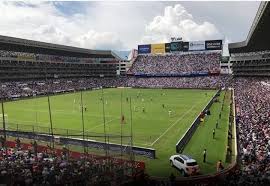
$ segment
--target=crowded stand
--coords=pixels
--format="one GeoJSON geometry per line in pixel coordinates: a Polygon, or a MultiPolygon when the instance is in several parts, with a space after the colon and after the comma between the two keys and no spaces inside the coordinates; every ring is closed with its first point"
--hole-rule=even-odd
{"type": "Polygon", "coordinates": [[[165,77],[153,78],[155,77],[149,78],[129,78],[127,79],[127,83],[126,85],[130,87],[138,87],[142,88],[146,87],[157,88],[189,88],[210,89],[216,89],[226,87],[230,79],[229,76],[204,76],[200,77],[165,77]]]}
{"type": "Polygon", "coordinates": [[[209,73],[207,72],[215,70],[219,71],[220,67],[220,59],[221,55],[220,52],[209,52],[205,53],[195,53],[185,54],[177,55],[179,54],[167,55],[139,55],[133,64],[129,72],[133,74],[164,75],[169,74],[173,74],[178,75],[176,74],[195,73],[204,72],[209,73]]]}
{"type": "MultiPolygon", "coordinates": [[[[62,149],[53,149],[49,147],[45,147],[39,146],[37,142],[35,141],[28,145],[27,149],[23,148],[19,138],[16,138],[16,147],[1,147],[0,152],[0,182],[9,185],[117,185],[125,181],[129,180],[132,173],[132,169],[128,167],[127,163],[123,163],[120,167],[118,162],[108,159],[94,157],[76,153],[77,157],[72,157],[70,151],[65,147],[62,149]]],[[[7,140],[6,144],[9,144],[7,140]]]]}
{"type": "Polygon", "coordinates": [[[117,79],[109,78],[76,78],[72,79],[53,79],[43,80],[21,81],[17,81],[4,82],[0,83],[1,90],[1,96],[6,98],[7,99],[11,99],[23,97],[28,97],[40,95],[44,95],[48,93],[51,94],[67,92],[70,92],[78,90],[83,90],[102,87],[114,87],[118,85],[121,85],[117,79]]]}
{"type": "MultiPolygon", "coordinates": [[[[224,182],[228,185],[251,184],[259,183],[262,184],[269,184],[270,168],[270,142],[270,136],[269,134],[270,128],[268,124],[270,116],[270,84],[269,79],[263,78],[236,78],[232,79],[228,76],[211,76],[209,77],[198,77],[186,78],[182,77],[162,78],[143,78],[133,77],[111,78],[92,78],[70,79],[57,79],[45,81],[6,82],[2,82],[1,85],[3,92],[10,98],[10,96],[16,94],[24,96],[33,96],[34,94],[43,93],[54,91],[71,91],[83,89],[88,89],[102,87],[128,86],[132,87],[173,88],[207,88],[230,87],[234,87],[235,91],[236,112],[237,116],[236,120],[238,128],[238,138],[240,158],[242,164],[242,168],[233,173],[228,175],[228,179],[224,182]]],[[[40,174],[49,174],[48,172],[53,165],[49,164],[49,168],[42,168],[40,174]]],[[[22,156],[16,156],[20,159],[19,168],[24,160],[22,156]]],[[[23,171],[25,176],[30,175],[30,171],[23,171]]],[[[8,174],[8,171],[2,169],[2,174],[8,174]]],[[[144,180],[147,183],[151,180],[144,180]]],[[[13,158],[10,158],[6,161],[9,161],[13,158]]],[[[8,166],[14,166],[12,163],[8,166]]],[[[31,178],[29,181],[33,181],[31,178]]]]}
{"type": "MultiPolygon", "coordinates": [[[[207,89],[217,89],[233,87],[235,91],[236,117],[240,158],[242,167],[228,176],[225,182],[227,185],[270,184],[270,89],[270,80],[265,78],[234,78],[228,75],[220,75],[220,67],[221,53],[216,51],[198,52],[174,53],[159,55],[139,55],[134,62],[128,72],[129,76],[116,76],[117,64],[93,64],[98,58],[93,58],[69,56],[60,56],[41,53],[0,50],[0,98],[8,100],[17,99],[25,97],[40,96],[48,94],[54,94],[101,88],[118,87],[159,88],[184,88],[207,89]]],[[[38,152],[34,149],[24,150],[19,148],[0,148],[0,178],[12,178],[13,184],[26,185],[61,185],[73,182],[84,186],[86,182],[93,185],[107,185],[116,181],[116,177],[106,174],[106,165],[97,163],[92,159],[81,158],[77,159],[69,159],[66,154],[56,157],[53,153],[44,151],[38,152]]],[[[262,55],[267,55],[262,60],[237,62],[233,66],[235,76],[259,74],[261,76],[269,75],[269,58],[269,51],[259,53],[244,53],[236,54],[232,57],[262,55]]],[[[144,177],[140,185],[162,185],[163,183],[154,183],[144,177]]],[[[109,55],[109,62],[113,56],[109,55]]],[[[100,56],[102,60],[102,51],[100,56]]]]}
{"type": "Polygon", "coordinates": [[[121,78],[78,78],[58,79],[18,81],[14,81],[4,82],[0,83],[1,90],[0,94],[7,99],[14,99],[22,97],[28,97],[40,95],[44,95],[48,93],[53,94],[57,93],[70,92],[78,90],[83,90],[104,87],[130,87],[153,88],[201,88],[216,89],[220,88],[227,87],[230,79],[229,76],[204,76],[200,77],[175,77],[167,78],[169,77],[151,78],[123,77],[121,78]]]}
{"type": "Polygon", "coordinates": [[[233,178],[231,180],[232,184],[236,184],[247,185],[247,184],[254,185],[258,184],[263,185],[270,185],[270,178],[269,180],[270,173],[270,125],[269,127],[270,119],[270,83],[269,79],[265,78],[237,78],[234,82],[237,118],[236,120],[238,128],[238,140],[240,153],[240,157],[242,162],[242,171],[237,173],[237,177],[232,175],[233,178]]]}

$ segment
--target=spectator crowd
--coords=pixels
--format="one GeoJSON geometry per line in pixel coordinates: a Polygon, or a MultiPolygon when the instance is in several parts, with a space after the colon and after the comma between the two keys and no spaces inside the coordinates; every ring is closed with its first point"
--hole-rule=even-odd
{"type": "MultiPolygon", "coordinates": [[[[37,146],[36,140],[28,149],[23,149],[18,145],[14,148],[1,146],[0,151],[0,184],[15,185],[37,185],[35,186],[44,185],[113,185],[117,185],[131,179],[132,171],[126,164],[121,164],[122,166],[108,159],[98,159],[82,155],[78,158],[70,157],[68,149],[64,148],[58,156],[52,148],[43,149],[43,152],[37,146]]],[[[140,171],[136,173],[140,173],[140,171]]]]}
{"type": "MultiPolygon", "coordinates": [[[[236,119],[240,159],[242,165],[241,169],[229,175],[225,183],[228,185],[270,185],[270,81],[266,78],[232,78],[229,76],[220,76],[174,77],[136,77],[132,76],[128,77],[108,78],[76,78],[37,80],[14,81],[0,82],[0,94],[1,98],[9,99],[64,92],[105,87],[125,87],[156,88],[226,88],[231,87],[235,88],[236,119]]],[[[36,183],[36,185],[43,184],[51,185],[54,184],[63,184],[63,180],[67,181],[70,179],[80,180],[85,177],[91,177],[94,184],[109,181],[113,181],[105,176],[101,179],[94,176],[105,168],[97,166],[90,160],[81,159],[79,160],[67,160],[65,156],[61,157],[56,157],[46,152],[39,154],[35,154],[31,150],[23,151],[20,149],[0,149],[0,173],[2,177],[10,177],[14,178],[14,182],[29,184],[36,183]]],[[[214,53],[200,54],[166,55],[164,56],[142,55],[137,57],[130,70],[130,74],[176,74],[206,72],[220,70],[220,53],[214,53]]],[[[44,55],[10,52],[0,50],[0,56],[7,57],[24,57],[36,59],[40,59],[73,61],[78,59],[68,59],[57,56],[44,55]]]]}
{"type": "Polygon", "coordinates": [[[237,78],[234,82],[235,94],[236,110],[237,116],[236,121],[238,128],[238,139],[240,158],[242,162],[242,169],[235,174],[232,175],[228,181],[230,184],[247,185],[270,185],[270,83],[269,78],[237,78]]]}
{"type": "Polygon", "coordinates": [[[167,74],[179,74],[192,73],[207,72],[220,69],[220,62],[221,54],[218,52],[214,52],[210,53],[200,53],[176,55],[155,55],[157,56],[149,55],[139,55],[136,60],[133,64],[130,70],[130,73],[135,74],[149,74],[153,75],[160,74],[158,75],[167,74]]]}
{"type": "Polygon", "coordinates": [[[203,76],[199,77],[163,77],[141,78],[133,77],[111,78],[90,78],[56,79],[24,81],[0,82],[1,91],[0,92],[0,96],[8,99],[41,95],[66,92],[104,87],[130,87],[153,88],[208,88],[215,89],[223,87],[226,87],[230,79],[228,76],[203,76]]]}

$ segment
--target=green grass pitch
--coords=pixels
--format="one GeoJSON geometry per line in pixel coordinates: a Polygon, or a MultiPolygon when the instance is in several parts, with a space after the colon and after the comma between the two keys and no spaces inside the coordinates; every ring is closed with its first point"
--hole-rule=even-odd
{"type": "MultiPolygon", "coordinates": [[[[176,170],[172,169],[169,165],[168,160],[171,155],[175,154],[175,145],[196,117],[209,101],[215,93],[215,90],[176,89],[146,89],[124,88],[112,88],[108,89],[104,89],[104,107],[105,114],[106,132],[112,134],[120,134],[121,126],[123,130],[123,135],[130,135],[130,106],[128,99],[131,97],[132,102],[131,106],[133,117],[133,133],[134,145],[152,148],[156,149],[157,159],[153,160],[136,156],[137,159],[145,161],[147,170],[151,175],[162,176],[167,176],[172,172],[179,174],[176,170]],[[125,118],[125,124],[120,125],[121,119],[121,91],[122,93],[122,112],[125,118]],[[164,103],[165,108],[161,107],[164,103]],[[168,112],[171,111],[171,116],[168,112]]],[[[8,128],[15,128],[18,123],[20,128],[24,125],[25,130],[32,130],[31,125],[35,125],[34,130],[46,132],[50,126],[47,97],[40,97],[33,99],[28,99],[10,102],[5,103],[5,112],[8,116],[8,128]]],[[[56,128],[53,133],[59,133],[66,134],[67,129],[71,133],[77,134],[82,130],[80,104],[80,93],[70,93],[50,97],[52,114],[53,127],[56,128]]],[[[104,131],[103,110],[101,98],[102,98],[102,90],[96,90],[92,91],[83,91],[83,104],[88,110],[84,113],[85,131],[90,134],[97,133],[102,134],[104,131]]],[[[195,154],[202,154],[201,149],[197,148],[199,152],[193,152],[193,147],[187,147],[187,152],[192,152],[190,155],[200,158],[195,154]]],[[[116,143],[120,143],[120,138],[112,139],[110,141],[116,143]]],[[[203,171],[206,172],[213,170],[206,167],[203,171]]],[[[212,126],[208,129],[211,137],[212,126]]],[[[95,138],[95,140],[104,141],[103,137],[99,139],[95,138]]],[[[191,141],[192,144],[200,146],[200,143],[195,143],[191,141]]],[[[213,123],[215,119],[207,122],[213,123]]],[[[208,132],[202,132],[203,135],[208,132]]],[[[216,113],[212,111],[213,115],[216,113]]]]}

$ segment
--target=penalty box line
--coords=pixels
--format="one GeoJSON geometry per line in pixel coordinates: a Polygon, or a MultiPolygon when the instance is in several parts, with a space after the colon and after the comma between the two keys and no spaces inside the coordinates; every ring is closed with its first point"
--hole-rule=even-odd
{"type": "Polygon", "coordinates": [[[180,121],[189,113],[190,113],[191,110],[196,106],[198,105],[194,105],[186,112],[173,123],[157,138],[154,142],[149,145],[152,146],[161,138],[174,126],[180,121]]]}

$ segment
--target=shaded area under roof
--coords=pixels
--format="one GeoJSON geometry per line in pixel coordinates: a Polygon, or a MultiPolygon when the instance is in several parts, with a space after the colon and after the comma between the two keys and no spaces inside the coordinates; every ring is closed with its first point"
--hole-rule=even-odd
{"type": "Polygon", "coordinates": [[[257,51],[270,50],[270,3],[267,1],[263,2],[261,2],[256,15],[254,19],[253,23],[249,32],[246,40],[241,42],[234,43],[230,43],[228,47],[229,47],[229,52],[232,53],[236,53],[253,52],[257,51]]]}
{"type": "Polygon", "coordinates": [[[36,53],[52,55],[66,56],[75,57],[96,58],[111,58],[113,57],[117,59],[121,58],[116,54],[110,50],[93,50],[76,47],[62,45],[43,42],[25,39],[17,38],[13,37],[3,36],[0,35],[0,50],[6,50],[20,52],[25,52],[36,53]]]}

